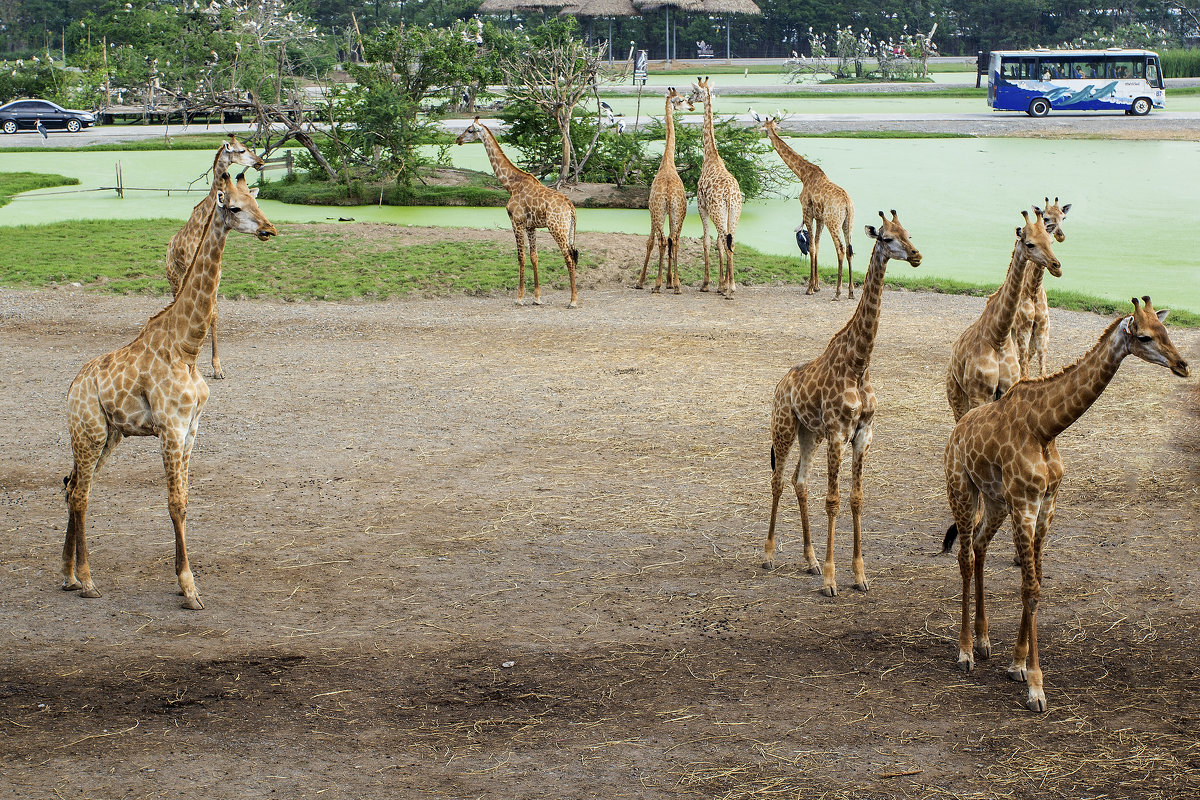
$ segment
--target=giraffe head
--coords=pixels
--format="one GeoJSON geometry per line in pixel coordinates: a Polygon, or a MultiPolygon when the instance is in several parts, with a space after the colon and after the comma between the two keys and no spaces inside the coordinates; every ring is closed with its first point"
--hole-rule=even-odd
{"type": "Polygon", "coordinates": [[[1026,224],[1016,229],[1017,242],[1016,247],[1024,249],[1024,257],[1041,268],[1047,270],[1055,277],[1060,277],[1062,273],[1061,264],[1054,254],[1052,247],[1051,236],[1043,222],[1041,211],[1035,207],[1033,216],[1024,210],[1021,212],[1026,224]]]}
{"type": "Polygon", "coordinates": [[[460,145],[471,142],[482,141],[482,132],[483,128],[477,115],[471,123],[456,139],[456,144],[460,145]]]}
{"type": "Polygon", "coordinates": [[[887,218],[881,210],[878,213],[883,223],[877,228],[872,225],[865,225],[866,236],[876,240],[876,247],[881,247],[887,259],[905,260],[914,268],[919,266],[922,260],[921,254],[912,243],[906,230],[899,221],[896,210],[891,210],[891,220],[887,218]]]}
{"type": "Polygon", "coordinates": [[[1047,232],[1053,235],[1056,241],[1060,243],[1065,240],[1065,233],[1062,229],[1062,222],[1070,208],[1071,204],[1060,205],[1058,196],[1051,205],[1049,198],[1045,197],[1045,206],[1041,209],[1034,208],[1040,215],[1047,232]]]}
{"type": "Polygon", "coordinates": [[[1120,326],[1126,337],[1126,343],[1129,353],[1157,365],[1168,367],[1173,374],[1182,377],[1188,377],[1190,373],[1189,366],[1171,341],[1163,324],[1168,314],[1168,310],[1155,311],[1148,296],[1142,296],[1143,305],[1139,307],[1138,298],[1132,298],[1134,310],[1130,317],[1125,318],[1120,326]]]}
{"type": "Polygon", "coordinates": [[[709,78],[698,78],[692,86],[691,91],[688,96],[689,103],[708,103],[711,99],[711,88],[709,78]]]}
{"type": "Polygon", "coordinates": [[[259,208],[256,200],[258,188],[248,188],[243,172],[238,176],[235,182],[226,171],[218,179],[219,185],[216,202],[224,223],[228,229],[254,235],[263,242],[277,234],[275,227],[268,221],[259,208]]]}
{"type": "Polygon", "coordinates": [[[777,123],[782,117],[778,114],[775,116],[763,116],[759,114],[752,108],[748,108],[748,113],[765,131],[777,133],[776,128],[777,123]]]}
{"type": "Polygon", "coordinates": [[[214,175],[219,175],[227,170],[233,163],[261,170],[265,163],[258,155],[238,141],[235,135],[231,134],[227,142],[223,142],[217,153],[214,163],[214,175]]]}
{"type": "Polygon", "coordinates": [[[672,107],[677,112],[682,106],[686,105],[689,111],[694,110],[694,103],[690,96],[686,97],[678,93],[675,87],[669,87],[666,96],[672,107]]]}

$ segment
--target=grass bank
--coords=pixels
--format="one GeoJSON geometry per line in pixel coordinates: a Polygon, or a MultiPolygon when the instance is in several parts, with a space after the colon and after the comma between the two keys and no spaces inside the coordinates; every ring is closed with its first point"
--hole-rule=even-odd
{"type": "MultiPolygon", "coordinates": [[[[246,236],[230,236],[225,253],[221,292],[226,297],[295,300],[377,299],[414,293],[437,294],[515,290],[516,285],[515,251],[509,242],[456,241],[453,229],[446,230],[447,240],[403,245],[390,236],[369,236],[355,226],[330,226],[290,237],[285,224],[278,238],[262,244],[246,236]]],[[[6,246],[0,254],[0,287],[36,287],[77,283],[96,290],[120,293],[168,294],[169,287],[162,270],[166,243],[181,224],[173,220],[110,220],[5,228],[6,246]],[[79,242],[88,242],[89,259],[77,258],[79,242]]],[[[796,257],[763,254],[743,244],[738,247],[739,280],[747,285],[779,283],[799,286],[807,280],[807,263],[796,257]]],[[[992,287],[898,271],[889,275],[888,284],[912,290],[984,296],[992,287]]],[[[1111,316],[1127,310],[1127,303],[1049,289],[1050,305],[1111,316]]],[[[548,284],[566,283],[561,258],[552,247],[542,246],[539,258],[548,284]]],[[[1171,324],[1181,327],[1200,327],[1200,314],[1172,310],[1171,324]]],[[[681,270],[684,283],[699,283],[702,267],[688,265],[681,270]]],[[[582,273],[599,265],[585,248],[581,254],[582,273]]],[[[836,269],[821,271],[824,282],[836,280],[836,269]]]]}
{"type": "MultiPolygon", "coordinates": [[[[380,182],[356,180],[346,184],[311,179],[308,175],[300,174],[285,179],[261,184],[260,198],[294,204],[339,206],[382,205],[502,207],[508,202],[509,195],[490,174],[465,170],[454,170],[453,174],[457,182],[451,185],[429,184],[404,187],[393,182],[380,182]]],[[[430,178],[436,178],[448,170],[437,170],[430,178]]]]}
{"type": "Polygon", "coordinates": [[[28,172],[0,172],[0,207],[8,204],[14,195],[29,191],[58,186],[77,185],[81,182],[76,178],[56,174],[28,172]]]}

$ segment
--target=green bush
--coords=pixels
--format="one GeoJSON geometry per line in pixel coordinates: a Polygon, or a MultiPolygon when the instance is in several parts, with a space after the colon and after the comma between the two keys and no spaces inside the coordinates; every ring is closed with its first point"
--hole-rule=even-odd
{"type": "Polygon", "coordinates": [[[1200,49],[1172,49],[1162,51],[1160,54],[1163,76],[1167,78],[1200,77],[1200,49]]]}

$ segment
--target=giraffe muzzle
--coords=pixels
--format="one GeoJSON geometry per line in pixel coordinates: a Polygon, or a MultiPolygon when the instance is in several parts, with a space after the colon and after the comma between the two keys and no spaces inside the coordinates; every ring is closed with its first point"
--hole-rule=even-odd
{"type": "Polygon", "coordinates": [[[261,241],[266,241],[270,238],[277,235],[277,232],[273,225],[269,224],[259,229],[256,234],[257,238],[261,241]]]}
{"type": "Polygon", "coordinates": [[[914,252],[906,259],[911,266],[915,268],[921,264],[922,260],[922,256],[920,251],[914,252]]]}
{"type": "Polygon", "coordinates": [[[1061,263],[1057,261],[1053,261],[1048,265],[1047,269],[1053,277],[1061,277],[1062,275],[1061,263]]]}
{"type": "Polygon", "coordinates": [[[1180,377],[1186,378],[1190,376],[1190,371],[1188,363],[1182,359],[1180,359],[1174,364],[1170,365],[1170,371],[1174,374],[1180,377]]]}

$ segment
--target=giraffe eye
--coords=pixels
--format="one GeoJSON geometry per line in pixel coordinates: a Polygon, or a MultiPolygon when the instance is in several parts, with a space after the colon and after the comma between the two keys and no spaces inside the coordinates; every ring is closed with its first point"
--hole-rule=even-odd
{"type": "Polygon", "coordinates": [[[229,210],[232,213],[239,213],[241,212],[241,208],[239,207],[230,207],[229,210]]]}
{"type": "Polygon", "coordinates": [[[1152,337],[1144,335],[1138,335],[1137,338],[1139,341],[1148,343],[1148,342],[1152,341],[1152,337]]]}

